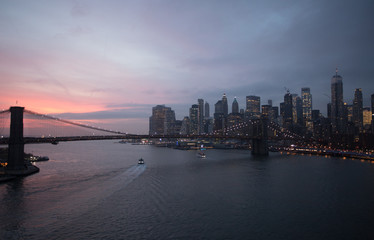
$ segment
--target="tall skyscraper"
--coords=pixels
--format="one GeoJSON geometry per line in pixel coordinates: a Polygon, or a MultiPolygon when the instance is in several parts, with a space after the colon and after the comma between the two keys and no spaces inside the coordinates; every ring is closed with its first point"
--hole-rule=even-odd
{"type": "Polygon", "coordinates": [[[175,112],[169,107],[165,107],[165,105],[158,105],[152,108],[152,115],[149,119],[149,134],[151,135],[168,134],[174,134],[175,116],[175,112]]]}
{"type": "Polygon", "coordinates": [[[251,95],[246,97],[246,113],[247,117],[252,118],[259,118],[261,113],[260,110],[260,98],[259,96],[255,96],[251,95]]]}
{"type": "Polygon", "coordinates": [[[215,105],[214,122],[214,130],[220,130],[224,128],[225,124],[225,119],[223,105],[222,100],[219,100],[215,105]]]}
{"type": "Polygon", "coordinates": [[[310,88],[306,87],[301,89],[302,107],[303,125],[309,129],[310,130],[312,130],[313,125],[312,122],[312,96],[310,92],[310,88]]]}
{"type": "Polygon", "coordinates": [[[296,94],[291,94],[292,96],[292,103],[293,107],[292,110],[293,118],[293,122],[294,124],[298,124],[302,125],[302,99],[296,94]]]}
{"type": "Polygon", "coordinates": [[[202,99],[198,99],[198,105],[199,109],[198,114],[198,133],[201,134],[204,132],[204,100],[202,99]]]}
{"type": "Polygon", "coordinates": [[[291,95],[288,90],[284,97],[283,114],[283,127],[287,128],[288,129],[292,129],[293,127],[293,108],[292,95],[291,95]]]}
{"type": "Polygon", "coordinates": [[[225,93],[224,92],[222,99],[222,104],[224,116],[227,117],[228,113],[228,103],[227,98],[225,93]]]}
{"type": "Polygon", "coordinates": [[[198,135],[196,134],[200,133],[198,131],[199,125],[199,121],[198,117],[199,113],[199,105],[195,104],[193,104],[190,109],[189,117],[190,119],[190,134],[198,135]]]}
{"type": "Polygon", "coordinates": [[[205,102],[205,118],[210,118],[210,107],[208,102],[205,102]]]}
{"type": "Polygon", "coordinates": [[[232,104],[232,113],[239,113],[239,105],[237,101],[236,97],[235,97],[232,104]]]}
{"type": "MultiPolygon", "coordinates": [[[[353,104],[353,121],[356,129],[360,132],[363,130],[363,103],[362,92],[361,88],[356,88],[355,90],[353,104]]],[[[356,133],[358,133],[357,131],[356,133]]]]}
{"type": "Polygon", "coordinates": [[[336,69],[336,74],[332,77],[331,82],[331,121],[332,125],[333,133],[341,133],[341,134],[345,133],[346,122],[346,118],[344,109],[343,94],[343,85],[342,78],[338,73],[338,69],[336,69]]]}

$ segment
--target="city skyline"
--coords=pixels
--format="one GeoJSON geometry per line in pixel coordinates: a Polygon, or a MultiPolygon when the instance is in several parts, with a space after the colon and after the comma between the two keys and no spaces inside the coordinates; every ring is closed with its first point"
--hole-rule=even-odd
{"type": "Polygon", "coordinates": [[[371,24],[374,20],[372,13],[374,5],[371,1],[312,1],[289,1],[280,3],[276,1],[221,2],[217,1],[181,1],[177,2],[109,1],[105,2],[87,1],[61,2],[57,1],[15,2],[2,1],[0,12],[2,35],[0,39],[0,82],[3,90],[0,99],[0,109],[18,104],[35,111],[81,121],[93,122],[102,126],[127,132],[144,133],[148,131],[148,121],[154,106],[164,104],[174,110],[179,121],[188,115],[188,109],[200,98],[209,103],[212,115],[215,103],[226,93],[230,113],[232,100],[236,97],[240,108],[245,108],[245,96],[255,95],[261,97],[261,105],[267,104],[268,99],[272,100],[274,106],[279,106],[287,89],[301,96],[301,88],[309,88],[313,98],[313,109],[318,109],[326,116],[326,106],[330,99],[330,81],[337,66],[344,83],[344,101],[352,105],[356,88],[362,88],[363,107],[370,107],[370,97],[374,92],[373,78],[374,34],[371,24]]]}

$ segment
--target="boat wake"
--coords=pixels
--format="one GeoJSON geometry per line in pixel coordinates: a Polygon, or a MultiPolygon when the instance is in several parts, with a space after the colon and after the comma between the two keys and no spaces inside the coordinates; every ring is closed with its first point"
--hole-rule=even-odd
{"type": "Polygon", "coordinates": [[[122,190],[142,174],[146,169],[146,165],[146,164],[133,166],[118,174],[108,179],[99,182],[95,182],[91,187],[77,191],[52,203],[48,206],[45,206],[41,209],[30,216],[27,223],[33,225],[32,228],[43,228],[41,229],[50,228],[57,229],[67,225],[84,214],[95,209],[108,198],[115,193],[122,190]]]}

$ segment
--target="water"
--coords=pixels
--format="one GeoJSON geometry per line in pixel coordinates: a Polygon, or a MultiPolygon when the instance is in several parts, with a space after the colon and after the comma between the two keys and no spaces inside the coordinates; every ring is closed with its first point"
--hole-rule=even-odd
{"type": "Polygon", "coordinates": [[[195,151],[185,151],[141,145],[121,144],[114,141],[63,142],[57,145],[46,144],[26,145],[26,152],[50,156],[50,161],[37,163],[42,171],[29,177],[0,185],[0,239],[374,239],[374,163],[312,156],[283,155],[276,153],[264,158],[252,157],[247,150],[208,150],[206,159],[197,158],[195,151]],[[138,165],[137,161],[142,156],[145,160],[145,165],[138,165]]]}

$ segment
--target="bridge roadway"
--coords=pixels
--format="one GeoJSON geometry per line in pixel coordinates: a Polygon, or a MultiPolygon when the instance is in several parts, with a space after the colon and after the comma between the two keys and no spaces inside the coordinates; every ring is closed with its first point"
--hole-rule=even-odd
{"type": "MultiPolygon", "coordinates": [[[[128,134],[124,135],[116,135],[94,136],[85,136],[51,137],[24,137],[23,140],[24,144],[41,143],[54,143],[72,141],[100,140],[123,139],[166,139],[164,138],[171,139],[179,139],[183,138],[192,139],[234,139],[243,140],[262,139],[259,137],[248,136],[236,135],[237,136],[229,135],[143,135],[128,134]]],[[[9,138],[0,138],[0,144],[4,145],[9,143],[9,138]]],[[[276,137],[278,138],[269,138],[269,140],[286,140],[288,139],[276,137]]]]}

